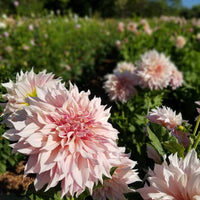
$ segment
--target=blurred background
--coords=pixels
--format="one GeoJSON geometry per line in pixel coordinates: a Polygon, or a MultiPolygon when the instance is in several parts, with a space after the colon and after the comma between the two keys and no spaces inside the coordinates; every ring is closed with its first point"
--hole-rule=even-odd
{"type": "Polygon", "coordinates": [[[58,15],[62,15],[72,13],[76,13],[80,16],[98,17],[109,18],[113,17],[118,18],[123,18],[139,16],[140,17],[157,17],[163,15],[183,16],[186,18],[200,17],[200,0],[100,0],[102,1],[94,0],[77,0],[79,1],[71,0],[18,0],[20,1],[6,0],[8,1],[0,0],[0,13],[3,14],[9,15],[9,16],[14,14],[27,16],[34,15],[39,15],[48,13],[53,12],[58,15]]]}

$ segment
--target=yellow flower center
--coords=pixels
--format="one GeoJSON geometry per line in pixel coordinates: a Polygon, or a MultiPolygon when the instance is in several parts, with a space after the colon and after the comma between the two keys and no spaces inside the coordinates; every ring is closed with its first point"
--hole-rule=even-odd
{"type": "MultiPolygon", "coordinates": [[[[37,97],[37,95],[36,88],[31,92],[26,94],[26,97],[30,96],[31,97],[37,97]]],[[[26,102],[24,102],[25,106],[26,106],[30,105],[26,102]]]]}
{"type": "Polygon", "coordinates": [[[177,127],[181,130],[184,130],[184,127],[180,125],[177,127]]]}

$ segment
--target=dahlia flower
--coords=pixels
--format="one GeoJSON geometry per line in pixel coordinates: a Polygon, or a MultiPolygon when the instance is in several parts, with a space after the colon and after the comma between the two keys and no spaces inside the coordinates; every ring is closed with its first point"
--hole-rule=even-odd
{"type": "Polygon", "coordinates": [[[18,152],[29,156],[24,172],[25,174],[34,173],[37,175],[34,183],[36,190],[42,189],[44,185],[47,184],[46,190],[57,185],[61,180],[61,197],[65,196],[79,196],[87,187],[92,194],[93,186],[99,182],[103,183],[103,175],[111,179],[110,170],[114,164],[117,165],[120,163],[120,156],[125,150],[118,147],[116,143],[118,132],[108,121],[110,114],[110,108],[106,109],[101,103],[100,98],[89,99],[90,92],[79,92],[77,86],[70,84],[69,90],[63,89],[62,85],[57,84],[55,89],[43,88],[37,88],[37,92],[38,96],[34,98],[29,96],[27,99],[28,106],[14,113],[15,116],[23,114],[26,117],[17,122],[12,120],[13,116],[10,116],[8,120],[12,126],[4,135],[5,138],[16,142],[11,145],[13,149],[13,153],[18,152]]]}
{"type": "Polygon", "coordinates": [[[158,106],[156,109],[152,109],[146,117],[153,123],[159,124],[163,126],[170,131],[170,134],[177,138],[179,143],[186,147],[189,145],[189,139],[188,137],[189,133],[178,130],[178,127],[180,127],[184,121],[185,123],[186,121],[182,119],[182,114],[180,113],[178,114],[174,111],[168,107],[162,106],[164,107],[159,108],[158,106]]]}
{"type": "Polygon", "coordinates": [[[186,43],[186,41],[184,37],[182,36],[178,36],[176,39],[175,44],[176,42],[176,47],[179,48],[183,48],[186,43]]]}
{"type": "Polygon", "coordinates": [[[116,40],[115,44],[116,44],[117,49],[120,49],[122,46],[122,44],[120,40],[116,40]]]}
{"type": "Polygon", "coordinates": [[[114,74],[115,72],[119,72],[123,73],[124,71],[128,71],[132,73],[134,73],[135,69],[136,69],[134,65],[133,64],[129,62],[124,61],[119,63],[118,63],[115,69],[114,70],[114,74]]]}
{"type": "Polygon", "coordinates": [[[144,88],[148,88],[152,90],[155,89],[162,89],[168,86],[169,83],[171,79],[172,69],[172,64],[168,58],[162,53],[158,53],[156,50],[152,50],[145,53],[145,54],[141,56],[141,60],[136,63],[138,67],[136,71],[137,78],[138,76],[139,85],[144,88]]]}
{"type": "Polygon", "coordinates": [[[171,79],[169,84],[172,88],[173,90],[181,86],[182,86],[183,82],[183,76],[182,72],[179,71],[176,67],[175,65],[172,69],[171,79]]]}
{"type": "Polygon", "coordinates": [[[163,107],[158,107],[154,109],[152,109],[146,117],[153,123],[161,124],[163,126],[169,130],[171,130],[180,125],[183,123],[182,114],[180,113],[178,114],[170,108],[169,107],[161,106],[163,107]]]}
{"type": "Polygon", "coordinates": [[[11,80],[7,83],[3,83],[2,86],[6,87],[7,93],[1,96],[8,101],[5,106],[4,113],[5,114],[12,113],[22,108],[27,105],[26,99],[28,96],[35,97],[37,96],[37,88],[42,87],[55,88],[56,83],[57,84],[61,84],[61,80],[59,79],[54,79],[54,74],[50,73],[46,73],[46,70],[43,71],[37,74],[34,73],[33,69],[29,72],[25,72],[24,74],[21,70],[21,74],[17,73],[16,78],[16,83],[11,80]]]}
{"type": "Polygon", "coordinates": [[[144,28],[144,32],[148,34],[149,35],[151,35],[153,31],[149,25],[145,25],[144,28]]]}
{"type": "Polygon", "coordinates": [[[118,30],[120,33],[124,32],[124,23],[123,22],[119,22],[118,25],[118,30]]]}
{"type": "Polygon", "coordinates": [[[139,31],[137,29],[137,24],[133,22],[129,22],[127,25],[127,30],[134,32],[135,32],[139,31]]]}
{"type": "Polygon", "coordinates": [[[103,86],[105,90],[108,94],[111,100],[114,101],[119,101],[123,103],[125,103],[133,96],[137,93],[137,91],[134,86],[136,85],[136,81],[134,76],[133,75],[130,71],[125,71],[123,72],[116,72],[112,74],[109,74],[105,76],[106,81],[104,82],[104,86],[103,86]]]}
{"type": "Polygon", "coordinates": [[[145,183],[144,187],[137,190],[143,198],[145,200],[200,200],[200,162],[194,149],[187,154],[185,158],[178,158],[177,153],[169,156],[169,166],[166,160],[160,165],[155,163],[154,171],[150,170],[148,179],[150,186],[145,183]]]}
{"type": "Polygon", "coordinates": [[[135,161],[130,160],[127,156],[123,156],[121,159],[121,164],[117,166],[117,168],[114,172],[111,179],[109,179],[105,180],[102,187],[100,188],[95,189],[92,196],[94,200],[104,200],[108,199],[117,200],[124,200],[126,199],[123,194],[135,191],[135,190],[128,187],[128,184],[130,184],[137,181],[141,181],[140,180],[135,169],[132,169],[135,167],[136,163],[135,161]]]}
{"type": "Polygon", "coordinates": [[[199,32],[196,36],[196,39],[199,40],[200,40],[200,34],[199,32]]]}

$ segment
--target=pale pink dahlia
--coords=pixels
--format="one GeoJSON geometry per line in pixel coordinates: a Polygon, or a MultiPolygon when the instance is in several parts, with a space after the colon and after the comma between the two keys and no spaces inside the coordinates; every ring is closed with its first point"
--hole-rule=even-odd
{"type": "Polygon", "coordinates": [[[200,200],[200,162],[194,149],[187,154],[185,158],[178,158],[177,154],[171,155],[169,157],[169,166],[166,160],[160,165],[156,163],[153,171],[150,170],[148,179],[150,186],[145,183],[144,187],[137,190],[140,193],[144,200],[200,200]]]}
{"type": "Polygon", "coordinates": [[[186,42],[185,38],[182,36],[178,36],[176,39],[175,44],[176,42],[176,47],[179,48],[183,48],[185,46],[186,42]]]}
{"type": "Polygon", "coordinates": [[[136,163],[136,162],[131,160],[126,156],[123,155],[122,159],[121,157],[121,164],[117,166],[116,165],[117,169],[114,172],[111,179],[109,179],[105,180],[102,187],[100,188],[95,189],[92,196],[94,200],[104,200],[108,199],[117,200],[125,200],[124,193],[129,193],[135,191],[134,189],[129,188],[129,186],[128,185],[137,181],[141,181],[139,178],[135,169],[132,169],[135,167],[136,163]]]}
{"type": "Polygon", "coordinates": [[[103,183],[103,175],[111,178],[110,170],[115,162],[115,165],[120,163],[120,156],[122,152],[121,148],[117,147],[116,141],[118,132],[108,121],[110,114],[110,109],[105,109],[105,106],[101,105],[101,99],[96,97],[89,101],[89,96],[90,92],[79,92],[77,87],[70,84],[69,90],[64,90],[62,86],[58,84],[55,89],[41,88],[37,89],[38,97],[28,97],[27,101],[29,105],[16,112],[15,115],[20,115],[24,113],[25,118],[17,122],[12,120],[13,115],[9,120],[13,127],[4,134],[5,138],[14,141],[19,140],[11,145],[14,153],[19,152],[29,156],[27,163],[24,170],[25,174],[34,173],[37,175],[34,183],[37,191],[47,184],[46,190],[57,185],[61,180],[61,196],[79,196],[87,187],[92,194],[93,186],[99,182],[103,183]]]}
{"type": "Polygon", "coordinates": [[[182,114],[180,113],[178,114],[170,108],[169,107],[161,106],[163,107],[158,107],[154,109],[152,109],[146,117],[153,123],[161,124],[163,126],[169,130],[171,130],[180,125],[183,123],[182,114]]]}
{"type": "Polygon", "coordinates": [[[61,80],[59,79],[54,79],[54,74],[50,73],[46,73],[46,70],[43,71],[37,74],[34,73],[33,68],[30,72],[26,72],[24,74],[22,71],[16,75],[16,83],[11,80],[7,83],[3,83],[2,85],[6,88],[7,92],[6,94],[2,95],[3,98],[8,101],[6,104],[4,111],[5,114],[14,112],[22,108],[27,105],[28,105],[25,99],[29,96],[34,97],[38,96],[37,95],[37,89],[38,87],[42,87],[55,88],[56,84],[61,84],[61,80]]]}
{"type": "Polygon", "coordinates": [[[137,24],[133,22],[129,22],[127,25],[127,30],[134,32],[135,32],[139,31],[137,29],[137,24]]]}
{"type": "Polygon", "coordinates": [[[118,25],[118,30],[120,33],[124,32],[124,23],[123,22],[119,22],[118,25]]]}
{"type": "Polygon", "coordinates": [[[112,74],[109,74],[105,76],[106,81],[104,82],[104,86],[103,86],[105,90],[108,94],[111,100],[114,101],[119,101],[123,103],[125,103],[133,96],[137,93],[137,91],[134,86],[136,85],[136,80],[133,74],[129,71],[128,71],[121,72],[116,72],[112,74]]]}
{"type": "Polygon", "coordinates": [[[188,137],[189,133],[178,130],[179,127],[181,127],[182,123],[187,121],[182,119],[182,114],[180,113],[178,114],[170,108],[168,107],[162,106],[161,108],[157,107],[156,109],[152,109],[149,113],[150,114],[146,116],[151,122],[159,124],[163,126],[169,130],[171,134],[177,138],[179,143],[182,144],[183,144],[184,147],[187,147],[189,143],[189,139],[188,137]]]}
{"type": "Polygon", "coordinates": [[[176,67],[175,65],[172,69],[172,71],[170,83],[169,83],[173,90],[181,86],[182,86],[183,82],[183,76],[182,72],[179,71],[176,67]]]}
{"type": "Polygon", "coordinates": [[[155,89],[162,89],[167,87],[171,79],[172,69],[172,64],[170,60],[162,53],[158,53],[156,50],[152,50],[147,52],[141,56],[141,60],[137,62],[137,66],[136,75],[137,75],[140,86],[144,88],[148,88],[152,90],[155,89]]]}
{"type": "Polygon", "coordinates": [[[124,61],[119,63],[118,63],[115,69],[114,70],[114,74],[115,72],[119,72],[123,73],[124,71],[128,71],[132,73],[134,73],[135,69],[136,69],[134,65],[133,64],[129,62],[124,61]]]}

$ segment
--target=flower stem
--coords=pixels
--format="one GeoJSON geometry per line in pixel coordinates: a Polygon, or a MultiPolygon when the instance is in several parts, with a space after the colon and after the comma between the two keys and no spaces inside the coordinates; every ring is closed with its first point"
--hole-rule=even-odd
{"type": "Polygon", "coordinates": [[[199,131],[196,137],[196,133],[200,122],[200,116],[199,114],[197,121],[193,132],[190,137],[192,136],[192,137],[196,139],[195,144],[193,138],[189,145],[187,149],[187,154],[191,149],[193,145],[193,149],[194,147],[195,149],[200,141],[200,133],[199,131]]]}
{"type": "Polygon", "coordinates": [[[200,141],[200,132],[199,130],[197,137],[197,138],[193,146],[194,149],[196,149],[200,141]]]}
{"type": "Polygon", "coordinates": [[[196,124],[192,135],[195,136],[200,122],[200,116],[199,114],[197,121],[197,123],[196,124]]]}

